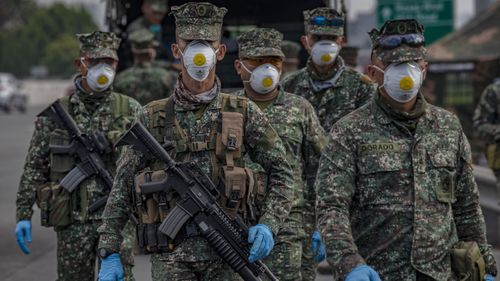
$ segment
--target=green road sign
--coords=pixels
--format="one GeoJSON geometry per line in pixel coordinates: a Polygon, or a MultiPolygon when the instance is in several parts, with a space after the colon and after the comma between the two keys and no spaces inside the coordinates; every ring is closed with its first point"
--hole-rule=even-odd
{"type": "Polygon", "coordinates": [[[377,9],[377,23],[379,27],[387,20],[394,19],[414,18],[424,25],[425,31],[426,44],[429,44],[439,39],[449,33],[453,31],[454,19],[454,0],[378,0],[377,9]]]}

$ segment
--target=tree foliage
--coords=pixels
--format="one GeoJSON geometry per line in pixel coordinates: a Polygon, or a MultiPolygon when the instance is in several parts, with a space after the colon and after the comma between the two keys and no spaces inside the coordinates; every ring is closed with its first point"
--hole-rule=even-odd
{"type": "Polygon", "coordinates": [[[78,44],[76,40],[75,34],[80,33],[91,32],[97,29],[97,28],[91,17],[83,7],[68,7],[62,4],[56,4],[46,7],[36,7],[24,24],[20,24],[12,28],[0,30],[0,71],[5,71],[13,73],[18,76],[28,76],[31,66],[46,64],[49,69],[49,73],[61,76],[68,76],[72,74],[72,69],[73,60],[78,52],[78,44]],[[62,67],[62,64],[66,64],[70,67],[62,67]]]}

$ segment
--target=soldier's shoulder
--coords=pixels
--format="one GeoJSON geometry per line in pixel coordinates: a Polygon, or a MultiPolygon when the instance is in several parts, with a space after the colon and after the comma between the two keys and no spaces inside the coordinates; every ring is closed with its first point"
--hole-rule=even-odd
{"type": "Polygon", "coordinates": [[[118,93],[120,92],[113,91],[113,93],[115,96],[114,98],[124,101],[128,102],[128,107],[133,111],[142,107],[140,103],[138,101],[131,97],[122,93],[118,93]]]}
{"type": "Polygon", "coordinates": [[[493,83],[489,85],[485,88],[484,92],[488,92],[498,96],[499,94],[500,96],[500,78],[498,79],[496,79],[493,83]]]}
{"type": "Polygon", "coordinates": [[[167,102],[169,98],[162,98],[164,99],[155,100],[148,103],[143,107],[146,109],[146,110],[156,112],[154,111],[164,110],[166,106],[167,102]]]}
{"type": "Polygon", "coordinates": [[[353,80],[361,82],[363,84],[370,84],[368,85],[374,84],[374,81],[367,75],[362,73],[351,67],[347,66],[344,73],[346,74],[344,75],[350,76],[353,80]]]}
{"type": "Polygon", "coordinates": [[[431,117],[436,123],[438,127],[438,128],[445,129],[451,129],[453,130],[462,128],[461,123],[457,115],[443,108],[434,105],[428,104],[428,108],[427,110],[431,117]]]}
{"type": "Polygon", "coordinates": [[[349,113],[337,121],[334,126],[341,128],[348,129],[353,128],[364,127],[368,125],[372,126],[374,124],[375,120],[373,108],[373,101],[371,101],[366,104],[349,113]]]}
{"type": "Polygon", "coordinates": [[[285,77],[281,83],[284,87],[287,87],[292,84],[296,84],[304,79],[307,75],[307,70],[304,66],[304,68],[298,70],[294,72],[289,74],[285,77]]]}
{"type": "Polygon", "coordinates": [[[284,91],[283,95],[285,103],[290,104],[293,106],[301,108],[307,110],[314,109],[310,102],[305,98],[296,94],[291,93],[286,91],[284,91]]]}

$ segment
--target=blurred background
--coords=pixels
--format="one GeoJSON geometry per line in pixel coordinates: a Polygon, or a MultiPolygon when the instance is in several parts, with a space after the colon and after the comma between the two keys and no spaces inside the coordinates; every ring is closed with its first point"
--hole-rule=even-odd
{"type": "MultiPolygon", "coordinates": [[[[425,25],[426,44],[430,51],[428,76],[422,89],[428,101],[457,113],[472,144],[477,177],[481,191],[481,201],[488,225],[488,240],[500,250],[499,219],[500,209],[496,202],[493,175],[485,166],[484,145],[481,140],[475,137],[472,125],[472,114],[484,88],[500,77],[500,0],[314,0],[255,0],[249,1],[207,0],[219,6],[225,6],[229,10],[224,20],[223,42],[228,45],[228,54],[216,68],[225,90],[241,87],[240,80],[234,71],[233,62],[237,55],[236,35],[254,27],[273,27],[284,33],[285,39],[298,42],[303,32],[302,10],[326,5],[347,13],[347,46],[341,54],[348,64],[364,72],[369,61],[370,41],[367,32],[380,26],[385,20],[399,18],[415,18],[425,25]]],[[[119,51],[121,71],[132,64],[132,56],[127,39],[127,26],[141,15],[142,0],[0,0],[0,160],[0,178],[3,185],[0,200],[0,280],[55,280],[55,234],[51,229],[41,228],[37,222],[39,214],[33,216],[34,236],[31,255],[25,257],[18,249],[14,238],[15,216],[15,194],[32,131],[34,116],[51,102],[72,90],[72,78],[75,72],[73,61],[78,54],[79,46],[75,34],[102,30],[116,32],[123,40],[119,51]]],[[[160,58],[165,61],[165,68],[176,69],[176,61],[172,60],[170,45],[175,39],[173,18],[167,15],[162,21],[159,36],[164,52],[160,58]]],[[[140,280],[148,280],[149,273],[147,257],[139,256],[136,270],[140,280]]],[[[302,49],[300,53],[301,65],[305,62],[308,54],[302,49]]],[[[188,1],[170,0],[169,6],[182,4],[188,1]]],[[[329,275],[321,275],[318,280],[329,280],[329,275]]]]}

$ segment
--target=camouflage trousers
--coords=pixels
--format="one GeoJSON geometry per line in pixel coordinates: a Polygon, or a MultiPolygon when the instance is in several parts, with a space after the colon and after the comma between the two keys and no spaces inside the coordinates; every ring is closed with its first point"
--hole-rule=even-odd
{"type": "MultiPolygon", "coordinates": [[[[90,221],[85,223],[77,222],[72,224],[62,229],[57,229],[57,263],[58,281],[94,281],[98,267],[96,263],[99,259],[97,257],[98,236],[97,229],[100,224],[100,221],[90,221]]],[[[133,262],[133,249],[135,241],[135,227],[130,223],[128,223],[122,234],[125,236],[121,253],[125,274],[124,280],[131,281],[135,280],[132,273],[133,262]]]]}
{"type": "Polygon", "coordinates": [[[219,257],[212,260],[204,261],[191,261],[166,259],[162,254],[151,254],[152,272],[152,280],[155,281],[180,280],[185,281],[210,281],[214,280],[227,281],[238,281],[242,280],[237,273],[236,273],[226,264],[219,257]]]}
{"type": "Polygon", "coordinates": [[[312,230],[305,226],[304,222],[303,215],[299,213],[291,213],[288,220],[278,234],[275,245],[270,255],[264,261],[279,280],[315,280],[316,275],[315,271],[317,263],[314,261],[312,251],[310,250],[312,230]]]}

